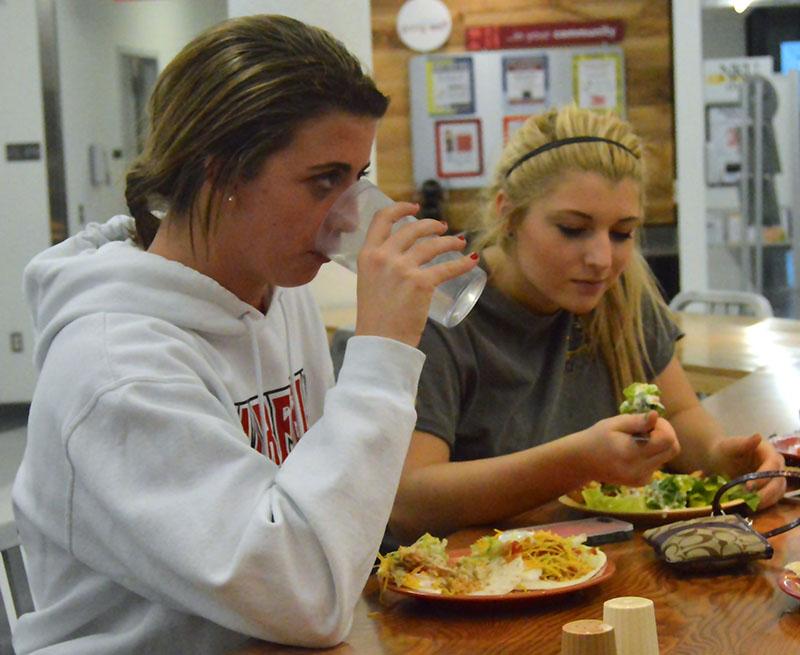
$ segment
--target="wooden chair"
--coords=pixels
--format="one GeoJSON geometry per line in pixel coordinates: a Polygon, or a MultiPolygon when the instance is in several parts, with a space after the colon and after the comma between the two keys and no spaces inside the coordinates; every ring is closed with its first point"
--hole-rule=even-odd
{"type": "Polygon", "coordinates": [[[14,524],[0,526],[0,531],[4,532],[3,536],[4,540],[0,545],[0,596],[9,627],[13,630],[21,610],[17,596],[17,588],[12,563],[12,557],[15,550],[19,552],[19,545],[14,524]]]}
{"type": "Polygon", "coordinates": [[[354,329],[344,328],[338,328],[332,333],[330,347],[335,376],[338,380],[338,374],[342,364],[346,348],[347,341],[354,333],[354,329]]]}
{"type": "Polygon", "coordinates": [[[759,318],[767,318],[775,316],[772,307],[768,299],[762,295],[754,292],[719,290],[707,290],[703,291],[681,291],[669,302],[669,307],[675,311],[687,311],[697,313],[714,314],[747,315],[759,318]]]}
{"type": "Polygon", "coordinates": [[[3,643],[7,629],[1,615],[5,614],[8,626],[13,629],[19,616],[32,608],[23,555],[12,507],[11,492],[14,478],[21,462],[26,440],[27,406],[0,404],[0,653],[4,652],[3,643]]]}

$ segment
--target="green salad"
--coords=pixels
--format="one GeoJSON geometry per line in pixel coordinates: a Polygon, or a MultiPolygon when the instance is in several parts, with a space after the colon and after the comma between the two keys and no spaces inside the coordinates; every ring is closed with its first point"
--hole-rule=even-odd
{"type": "Polygon", "coordinates": [[[653,384],[636,382],[629,385],[623,390],[623,395],[625,399],[619,407],[620,414],[639,413],[645,413],[653,410],[657,411],[660,416],[664,416],[666,411],[660,399],[661,392],[657,385],[653,384]]]}
{"type": "MultiPolygon", "coordinates": [[[[657,510],[705,507],[710,505],[717,490],[729,480],[721,475],[703,476],[699,473],[687,474],[675,474],[656,472],[648,485],[641,487],[631,487],[593,482],[582,489],[581,493],[587,508],[617,512],[643,512],[657,510]]],[[[756,510],[760,498],[755,492],[749,491],[743,486],[737,486],[726,492],[722,498],[722,502],[743,499],[752,510],[756,510]]]]}
{"type": "MultiPolygon", "coordinates": [[[[710,506],[718,489],[729,481],[724,475],[703,476],[701,472],[689,474],[674,474],[658,471],[653,474],[650,484],[640,487],[633,487],[595,482],[590,483],[581,490],[584,503],[590,509],[612,512],[625,512],[634,513],[710,506]]],[[[654,410],[661,416],[665,415],[665,407],[661,401],[661,390],[654,384],[637,382],[629,385],[623,391],[624,400],[619,408],[621,414],[644,413],[654,410]]],[[[743,486],[735,486],[723,495],[722,502],[743,499],[752,511],[758,507],[759,495],[748,490],[743,486]]]]}

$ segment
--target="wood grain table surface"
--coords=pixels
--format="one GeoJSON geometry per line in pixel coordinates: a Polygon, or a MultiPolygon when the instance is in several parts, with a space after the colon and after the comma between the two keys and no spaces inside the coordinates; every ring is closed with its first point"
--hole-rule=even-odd
{"type": "MultiPolygon", "coordinates": [[[[604,600],[629,594],[654,600],[661,655],[785,655],[800,653],[800,601],[782,592],[776,583],[786,562],[800,560],[800,528],[770,539],[775,551],[771,560],[759,560],[729,571],[705,574],[678,573],[658,561],[638,525],[632,540],[601,546],[617,567],[614,575],[597,585],[570,594],[512,602],[449,603],[436,600],[423,601],[388,592],[381,596],[377,581],[371,577],[356,608],[353,629],[345,642],[325,653],[495,654],[558,655],[562,625],[575,619],[601,619],[604,600]]],[[[681,343],[683,361],[691,366],[740,374],[732,383],[702,402],[731,434],[790,432],[800,428],[800,322],[782,319],[756,319],[683,315],[679,319],[687,337],[681,343]]],[[[505,528],[578,518],[581,514],[555,501],[496,527],[505,528]]],[[[762,532],[800,517],[800,504],[784,501],[755,515],[754,526],[762,532]]],[[[462,548],[491,529],[484,527],[457,532],[448,539],[451,548],[462,548]]],[[[314,652],[262,643],[240,654],[314,652]]]]}
{"type": "MultiPolygon", "coordinates": [[[[800,601],[780,591],[776,583],[786,562],[800,559],[800,528],[771,539],[775,552],[771,560],[759,560],[731,571],[708,574],[677,573],[658,561],[638,528],[630,541],[601,546],[616,567],[614,575],[598,585],[556,597],[510,602],[449,603],[436,600],[422,601],[386,592],[382,599],[377,581],[371,578],[357,606],[353,628],[345,643],[325,652],[340,654],[360,653],[477,655],[481,653],[559,655],[561,625],[576,619],[602,619],[603,601],[620,596],[642,596],[654,600],[661,655],[786,655],[800,653],[800,601]]],[[[554,502],[518,518],[511,525],[531,525],[580,517],[577,512],[554,502]]],[[[755,516],[756,528],[764,531],[800,516],[800,505],[783,502],[755,516]]],[[[245,655],[314,652],[264,644],[241,653],[245,655]]],[[[473,529],[452,535],[450,547],[464,547],[487,530],[473,529]]]]}
{"type": "Polygon", "coordinates": [[[677,313],[677,322],[686,335],[678,344],[678,355],[684,367],[736,372],[744,374],[766,367],[788,363],[797,364],[800,360],[800,321],[780,318],[758,319],[747,317],[677,313]]]}

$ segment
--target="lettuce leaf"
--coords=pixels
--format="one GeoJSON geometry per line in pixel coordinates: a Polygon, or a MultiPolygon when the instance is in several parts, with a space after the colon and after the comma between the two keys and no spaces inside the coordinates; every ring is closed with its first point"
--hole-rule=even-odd
{"type": "Polygon", "coordinates": [[[586,505],[590,508],[606,511],[621,512],[642,512],[648,509],[645,503],[645,497],[640,494],[631,494],[609,495],[604,494],[600,487],[589,487],[582,490],[582,495],[586,505]]]}
{"type": "Polygon", "coordinates": [[[646,383],[632,383],[623,390],[623,394],[625,398],[619,408],[620,414],[635,413],[645,413],[652,410],[656,410],[660,416],[664,416],[666,412],[664,405],[660,402],[660,390],[657,385],[646,383]]]}
{"type": "MultiPolygon", "coordinates": [[[[715,475],[703,477],[696,474],[673,474],[657,472],[651,482],[643,487],[630,487],[606,484],[599,485],[594,483],[581,490],[586,506],[592,509],[615,512],[637,512],[710,506],[719,488],[729,481],[724,475],[715,475]]],[[[759,503],[758,494],[748,490],[743,486],[737,486],[725,493],[722,498],[722,503],[740,499],[744,500],[750,509],[755,511],[759,503]]]]}

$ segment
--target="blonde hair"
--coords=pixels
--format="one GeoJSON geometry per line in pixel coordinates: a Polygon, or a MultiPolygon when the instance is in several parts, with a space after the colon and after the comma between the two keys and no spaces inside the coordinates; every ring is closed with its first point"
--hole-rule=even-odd
{"type": "Polygon", "coordinates": [[[160,75],[148,105],[149,131],[143,152],[133,163],[126,178],[126,201],[136,222],[136,240],[147,249],[160,225],[153,210],[167,211],[176,216],[188,216],[190,236],[196,223],[207,233],[231,184],[255,178],[266,158],[290,145],[299,125],[337,109],[358,116],[383,117],[389,102],[363,70],[357,58],[327,32],[285,16],[258,15],[229,19],[205,31],[183,48],[160,75]],[[212,188],[206,207],[198,207],[199,192],[207,180],[212,188]]]}
{"type": "MultiPolygon", "coordinates": [[[[475,247],[478,251],[496,245],[507,253],[513,246],[510,236],[525,217],[531,204],[548,195],[566,172],[572,171],[597,173],[614,182],[632,178],[639,186],[644,207],[644,171],[641,142],[629,123],[610,113],[600,113],[571,105],[529,118],[513,135],[504,149],[487,192],[485,207],[478,220],[475,247]],[[610,140],[613,144],[602,141],[569,143],[543,151],[525,160],[527,154],[554,141],[586,136],[610,140]],[[501,191],[509,203],[501,216],[495,200],[501,191]]],[[[647,263],[637,248],[627,268],[603,296],[598,306],[590,313],[580,317],[589,352],[599,352],[606,363],[619,398],[624,387],[635,381],[644,381],[650,364],[644,334],[643,307],[648,304],[657,320],[669,312],[647,263]]]]}

